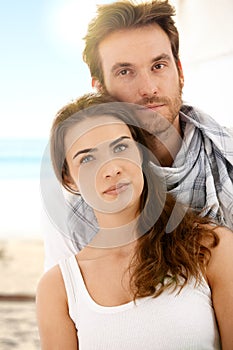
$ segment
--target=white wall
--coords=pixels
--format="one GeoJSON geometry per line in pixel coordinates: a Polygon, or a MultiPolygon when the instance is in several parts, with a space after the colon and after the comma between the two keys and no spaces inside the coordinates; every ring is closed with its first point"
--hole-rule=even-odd
{"type": "Polygon", "coordinates": [[[185,76],[184,99],[192,104],[201,108],[217,120],[220,124],[228,126],[233,126],[233,115],[232,111],[233,101],[232,89],[233,77],[233,0],[179,0],[170,2],[176,4],[177,14],[177,24],[180,34],[180,54],[185,76]]]}

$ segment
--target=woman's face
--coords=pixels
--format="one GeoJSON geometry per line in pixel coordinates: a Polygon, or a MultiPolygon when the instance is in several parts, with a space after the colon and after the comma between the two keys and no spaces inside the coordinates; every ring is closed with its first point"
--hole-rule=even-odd
{"type": "Polygon", "coordinates": [[[84,199],[96,212],[107,213],[118,213],[130,207],[137,213],[139,208],[140,198],[144,186],[143,175],[141,165],[142,161],[140,152],[135,142],[127,125],[118,119],[111,116],[100,116],[93,118],[89,118],[78,123],[69,130],[65,138],[65,144],[67,152],[66,157],[73,183],[68,185],[78,190],[84,199]]]}

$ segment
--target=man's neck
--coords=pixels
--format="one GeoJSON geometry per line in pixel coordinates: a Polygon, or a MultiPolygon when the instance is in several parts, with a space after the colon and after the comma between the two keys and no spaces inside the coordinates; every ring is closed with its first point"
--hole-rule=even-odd
{"type": "Polygon", "coordinates": [[[167,129],[163,132],[155,136],[151,134],[148,136],[148,140],[150,149],[156,157],[158,164],[164,167],[171,167],[177,154],[181,147],[182,143],[182,136],[183,138],[182,130],[180,124],[179,115],[174,124],[167,129]]]}

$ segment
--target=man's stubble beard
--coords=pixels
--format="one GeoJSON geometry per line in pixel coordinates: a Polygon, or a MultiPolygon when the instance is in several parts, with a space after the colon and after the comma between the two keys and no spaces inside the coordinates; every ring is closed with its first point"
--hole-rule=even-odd
{"type": "MultiPolygon", "coordinates": [[[[153,104],[165,104],[168,109],[165,115],[147,108],[143,110],[147,113],[141,113],[145,116],[138,116],[138,121],[143,129],[152,135],[157,136],[165,133],[170,128],[174,128],[174,123],[179,116],[179,113],[183,102],[182,99],[182,94],[183,84],[179,78],[178,92],[175,97],[171,98],[167,97],[159,97],[157,96],[147,97],[133,103],[140,106],[145,107],[149,104],[153,105],[153,104]]],[[[101,92],[110,95],[104,83],[102,86],[101,92]]],[[[116,101],[123,102],[114,96],[111,97],[116,98],[116,101]]],[[[123,101],[127,104],[129,102],[123,101]]]]}
{"type": "Polygon", "coordinates": [[[167,132],[169,128],[177,127],[173,124],[177,121],[178,124],[179,114],[182,104],[182,91],[183,85],[179,81],[179,87],[178,92],[176,96],[172,98],[166,97],[159,97],[155,96],[151,98],[146,98],[141,100],[137,102],[138,105],[145,106],[148,104],[163,104],[167,107],[167,111],[164,113],[157,112],[153,110],[149,110],[149,113],[147,113],[147,117],[142,118],[141,122],[141,126],[147,131],[153,135],[158,136],[167,132]]]}

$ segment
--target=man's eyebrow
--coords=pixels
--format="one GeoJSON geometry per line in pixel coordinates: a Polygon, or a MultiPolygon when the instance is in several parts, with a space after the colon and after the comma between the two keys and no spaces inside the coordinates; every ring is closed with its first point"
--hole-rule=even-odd
{"type": "Polygon", "coordinates": [[[79,155],[85,153],[89,153],[98,151],[97,150],[97,148],[89,148],[81,150],[76,153],[75,154],[72,159],[74,159],[79,155]]]}
{"type": "MultiPolygon", "coordinates": [[[[111,72],[114,72],[116,69],[123,68],[133,67],[133,64],[128,62],[118,62],[114,64],[111,69],[111,72]]],[[[170,61],[171,59],[170,55],[163,53],[162,53],[151,60],[152,63],[156,61],[159,61],[163,59],[170,61]]]]}
{"type": "Polygon", "coordinates": [[[113,141],[109,144],[109,147],[112,147],[124,139],[132,139],[130,137],[126,136],[122,136],[113,141]]]}
{"type": "Polygon", "coordinates": [[[111,72],[113,72],[117,69],[122,68],[132,67],[133,65],[133,64],[125,62],[118,62],[114,64],[111,69],[111,72]]]}
{"type": "Polygon", "coordinates": [[[165,59],[163,60],[167,60],[170,61],[171,59],[170,55],[163,53],[159,55],[152,59],[152,63],[156,61],[159,61],[165,59]]]}

